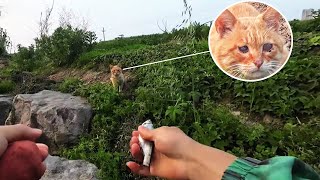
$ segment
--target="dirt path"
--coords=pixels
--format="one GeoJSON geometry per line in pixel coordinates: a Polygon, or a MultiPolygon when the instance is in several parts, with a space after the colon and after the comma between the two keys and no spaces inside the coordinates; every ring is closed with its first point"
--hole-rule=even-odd
{"type": "MultiPolygon", "coordinates": [[[[79,69],[60,69],[60,70],[49,76],[48,79],[51,80],[58,82],[60,82],[68,78],[76,78],[80,79],[86,83],[89,84],[97,82],[106,83],[111,83],[110,78],[110,72],[104,71],[83,70],[79,69]]],[[[127,72],[124,74],[126,79],[130,79],[130,73],[127,72]]]]}

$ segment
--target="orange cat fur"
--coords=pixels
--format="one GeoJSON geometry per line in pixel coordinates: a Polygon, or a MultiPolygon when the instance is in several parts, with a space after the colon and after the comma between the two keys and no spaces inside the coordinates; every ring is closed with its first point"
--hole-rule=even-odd
{"type": "Polygon", "coordinates": [[[110,81],[111,79],[114,88],[116,89],[120,92],[122,92],[125,84],[125,80],[124,75],[120,66],[118,65],[115,66],[111,65],[110,66],[111,72],[111,76],[110,81]]]}
{"type": "Polygon", "coordinates": [[[260,79],[272,74],[280,68],[285,62],[289,54],[288,48],[282,35],[279,32],[281,14],[269,6],[262,14],[251,5],[247,3],[240,3],[224,11],[215,22],[214,26],[211,30],[210,39],[210,49],[216,62],[223,70],[236,77],[248,80],[260,79]]]}

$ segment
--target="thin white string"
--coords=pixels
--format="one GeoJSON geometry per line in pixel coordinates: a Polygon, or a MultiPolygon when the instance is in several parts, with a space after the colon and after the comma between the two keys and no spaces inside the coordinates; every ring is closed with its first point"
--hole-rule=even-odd
{"type": "Polygon", "coordinates": [[[210,51],[203,51],[205,52],[201,52],[193,54],[183,56],[172,58],[159,61],[148,63],[144,64],[131,67],[125,68],[124,67],[123,71],[133,69],[140,67],[142,67],[146,66],[160,63],[174,60],[181,59],[185,58],[199,55],[203,54],[210,53],[210,51]]]}

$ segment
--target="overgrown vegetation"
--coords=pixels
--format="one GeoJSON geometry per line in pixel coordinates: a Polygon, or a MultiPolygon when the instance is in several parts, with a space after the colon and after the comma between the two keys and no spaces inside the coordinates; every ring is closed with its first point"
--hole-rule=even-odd
{"type": "MultiPolygon", "coordinates": [[[[157,127],[165,125],[178,126],[186,133],[201,143],[231,152],[238,156],[248,156],[260,159],[270,158],[279,155],[288,155],[295,156],[307,162],[316,169],[320,170],[318,154],[320,154],[320,72],[320,23],[319,19],[307,21],[291,21],[294,34],[294,49],[291,57],[285,68],[276,75],[264,81],[255,83],[247,83],[234,80],[227,76],[216,67],[209,55],[204,55],[136,69],[130,72],[134,77],[135,82],[126,92],[119,94],[108,84],[97,83],[89,85],[75,78],[65,80],[60,86],[59,90],[87,98],[93,107],[95,112],[90,133],[83,136],[78,145],[61,150],[61,155],[71,159],[83,159],[91,162],[99,167],[101,179],[141,179],[128,171],[125,166],[125,162],[131,159],[128,146],[131,133],[137,126],[147,119],[151,119],[157,127]],[[272,122],[261,121],[266,114],[273,117],[272,122]],[[232,114],[233,109],[241,110],[241,116],[236,116],[232,114]]],[[[94,34],[70,28],[56,30],[53,35],[36,41],[36,45],[28,48],[21,48],[14,58],[12,64],[21,70],[37,72],[44,64],[53,66],[97,68],[119,63],[127,67],[169,58],[208,50],[207,35],[209,30],[208,26],[195,23],[190,27],[162,34],[118,39],[111,41],[93,44],[94,34]],[[193,39],[192,43],[183,38],[191,32],[193,39]]]]}
{"type": "Polygon", "coordinates": [[[12,92],[15,88],[15,84],[11,81],[7,80],[3,80],[1,81],[0,82],[0,94],[6,94],[12,92]]]}

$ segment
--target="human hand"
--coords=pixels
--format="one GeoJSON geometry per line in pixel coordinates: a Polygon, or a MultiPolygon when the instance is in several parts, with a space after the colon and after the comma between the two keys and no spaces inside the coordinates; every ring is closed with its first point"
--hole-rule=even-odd
{"type": "Polygon", "coordinates": [[[43,144],[37,144],[33,142],[42,134],[42,131],[38,129],[33,129],[27,126],[23,125],[13,125],[11,126],[0,126],[0,179],[39,179],[44,173],[46,169],[43,163],[44,159],[48,156],[48,147],[43,144]]]}
{"type": "Polygon", "coordinates": [[[189,137],[179,129],[175,127],[161,127],[157,129],[153,130],[149,130],[140,125],[137,131],[133,131],[132,136],[130,143],[130,151],[134,158],[141,162],[143,158],[142,152],[141,152],[138,139],[139,134],[143,137],[141,138],[154,142],[154,148],[152,157],[150,167],[143,166],[138,164],[134,162],[128,162],[127,165],[131,170],[133,172],[145,176],[157,176],[165,178],[174,179],[189,179],[188,171],[190,167],[192,160],[192,152],[194,148],[199,144],[189,137]]]}

